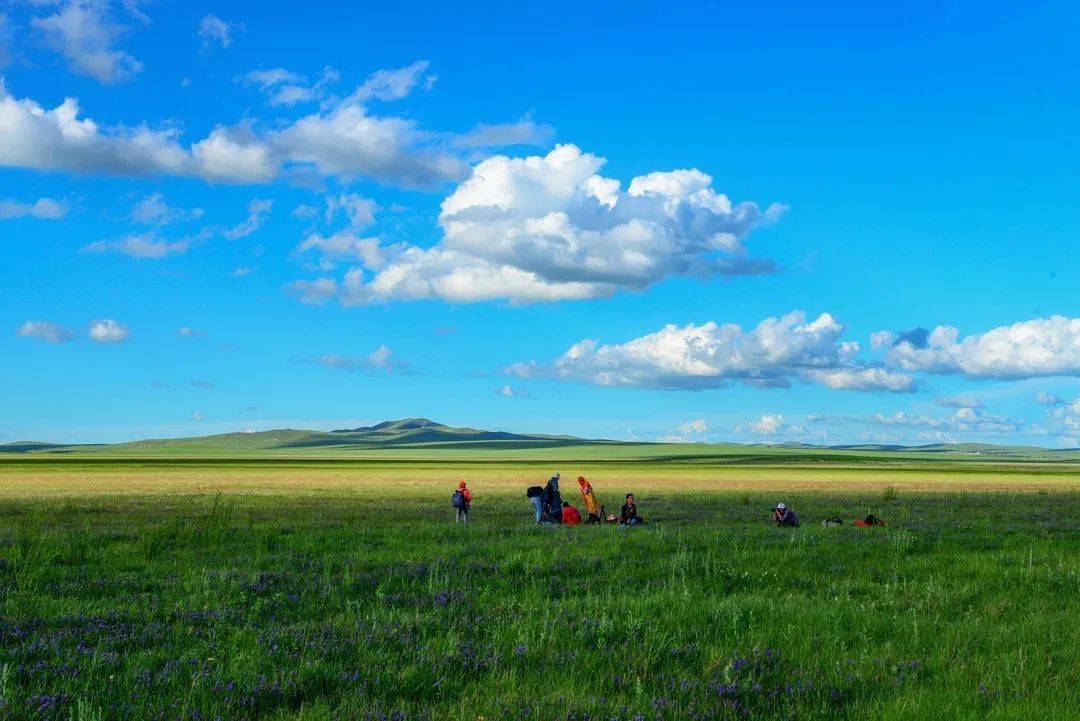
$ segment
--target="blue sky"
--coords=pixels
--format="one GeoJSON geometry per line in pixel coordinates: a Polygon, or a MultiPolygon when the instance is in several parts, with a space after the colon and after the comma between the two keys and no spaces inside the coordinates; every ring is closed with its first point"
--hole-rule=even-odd
{"type": "Polygon", "coordinates": [[[1069,3],[718,3],[711,5],[629,4],[615,14],[605,5],[344,7],[312,1],[301,10],[251,4],[85,1],[0,4],[0,269],[0,367],[4,380],[0,440],[108,441],[278,427],[331,428],[421,414],[454,425],[639,439],[920,443],[949,440],[1080,446],[1080,266],[1074,258],[1080,218],[1076,189],[1079,13],[1069,3]]]}

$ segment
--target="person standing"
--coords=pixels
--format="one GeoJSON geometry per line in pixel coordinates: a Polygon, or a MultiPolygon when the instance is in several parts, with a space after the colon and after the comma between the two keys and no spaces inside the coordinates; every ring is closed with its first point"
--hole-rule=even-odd
{"type": "Polygon", "coordinates": [[[559,486],[560,475],[557,471],[549,480],[545,488],[545,508],[549,521],[553,523],[561,523],[562,519],[562,501],[559,486]]]}
{"type": "Polygon", "coordinates": [[[455,522],[468,523],[468,517],[473,497],[465,481],[461,481],[452,496],[452,505],[455,510],[455,522]]]}
{"type": "Polygon", "coordinates": [[[601,514],[601,507],[596,497],[593,489],[590,483],[586,480],[584,476],[579,476],[577,480],[579,484],[585,508],[588,514],[587,523],[599,523],[602,521],[601,514]]]}
{"type": "Polygon", "coordinates": [[[526,490],[526,495],[533,505],[535,513],[535,521],[538,525],[543,519],[544,507],[543,503],[544,489],[539,486],[531,486],[526,490]]]}

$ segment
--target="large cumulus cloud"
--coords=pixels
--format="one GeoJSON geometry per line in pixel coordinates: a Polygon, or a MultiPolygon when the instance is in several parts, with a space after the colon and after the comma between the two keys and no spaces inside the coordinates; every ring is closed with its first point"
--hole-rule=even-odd
{"type": "Polygon", "coordinates": [[[754,228],[778,218],[784,207],[775,204],[764,210],[749,202],[735,204],[713,189],[711,177],[695,169],[657,172],[635,177],[624,190],[620,181],[600,175],[605,160],[566,143],[541,156],[513,157],[498,155],[479,162],[468,177],[442,203],[439,222],[444,234],[440,242],[429,248],[398,244],[387,248],[378,267],[353,267],[340,282],[331,278],[300,282],[295,288],[302,294],[317,281],[347,305],[382,300],[441,299],[462,302],[502,299],[515,303],[605,297],[620,289],[642,290],[667,277],[733,275],[771,272],[773,262],[750,257],[742,243],[754,228]]]}

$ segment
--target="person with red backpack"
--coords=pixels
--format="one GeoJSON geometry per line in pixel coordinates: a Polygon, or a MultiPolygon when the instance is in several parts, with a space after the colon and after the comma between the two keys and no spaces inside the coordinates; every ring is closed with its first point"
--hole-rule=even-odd
{"type": "Polygon", "coordinates": [[[465,481],[461,481],[452,495],[452,506],[455,510],[455,522],[468,523],[468,516],[473,496],[468,488],[465,481]]]}

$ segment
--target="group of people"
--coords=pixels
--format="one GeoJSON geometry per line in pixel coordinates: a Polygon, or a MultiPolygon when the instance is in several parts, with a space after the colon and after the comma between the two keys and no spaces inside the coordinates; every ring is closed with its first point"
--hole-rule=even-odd
{"type": "MultiPolygon", "coordinates": [[[[583,522],[582,512],[568,501],[563,500],[560,488],[560,474],[555,472],[544,486],[531,486],[526,491],[526,496],[533,505],[536,524],[552,524],[577,525],[583,522]]],[[[621,525],[634,526],[643,522],[637,511],[636,501],[632,493],[627,494],[619,515],[607,514],[604,505],[600,503],[589,481],[583,476],[579,476],[577,480],[586,516],[584,522],[591,523],[617,522],[621,525]]]]}
{"type": "MultiPolygon", "coordinates": [[[[555,473],[544,486],[531,486],[526,491],[526,496],[532,503],[536,524],[580,525],[583,521],[582,513],[570,503],[563,500],[560,489],[560,473],[555,473]]],[[[644,519],[639,516],[634,495],[627,493],[619,515],[606,513],[604,505],[599,502],[592,486],[584,476],[579,476],[577,480],[582,498],[582,502],[587,515],[584,523],[617,523],[621,526],[636,526],[644,523],[644,519]]],[[[451,502],[455,512],[455,522],[467,523],[473,497],[465,481],[461,481],[452,495],[451,502]]],[[[778,527],[799,527],[799,519],[794,510],[781,501],[772,510],[772,520],[778,527]]],[[[862,527],[884,526],[885,522],[871,514],[864,519],[854,521],[856,525],[862,527]]],[[[838,516],[821,522],[825,526],[838,525],[844,523],[838,516]]]]}

